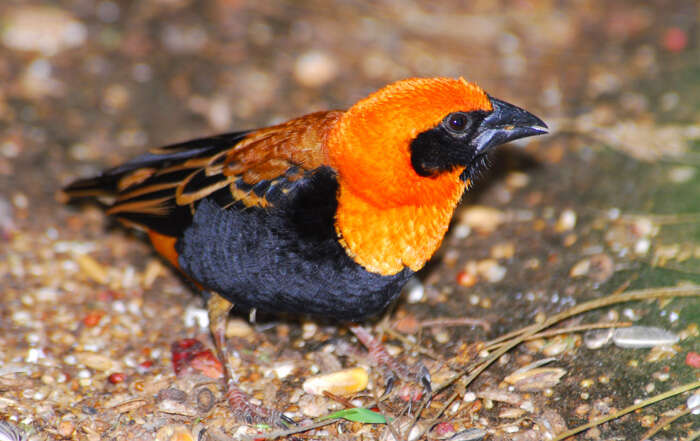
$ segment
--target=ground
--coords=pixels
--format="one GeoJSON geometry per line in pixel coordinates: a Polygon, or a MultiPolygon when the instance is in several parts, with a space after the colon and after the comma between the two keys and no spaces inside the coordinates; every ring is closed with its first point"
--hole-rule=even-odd
{"type": "MultiPolygon", "coordinates": [[[[373,326],[402,361],[426,364],[437,387],[494,350],[487,342],[587,301],[626,291],[679,285],[692,291],[700,281],[700,44],[700,8],[695,1],[552,2],[547,0],[484,2],[373,2],[182,0],[115,1],[71,0],[7,0],[0,9],[0,417],[35,440],[148,440],[227,439],[275,430],[243,425],[231,417],[213,371],[196,367],[175,376],[171,345],[191,337],[211,348],[201,296],[154,255],[142,237],[111,222],[97,207],[65,206],[57,195],[63,185],[157,146],[215,133],[264,126],[319,109],[344,108],[387,82],[411,76],[461,76],[478,83],[492,95],[528,109],[549,123],[552,134],[501,148],[492,158],[492,168],[466,196],[440,251],[393,308],[373,326]]],[[[600,333],[573,330],[528,341],[509,351],[467,386],[462,377],[435,396],[410,430],[417,405],[408,410],[400,386],[376,408],[375,398],[384,390],[381,373],[338,349],[353,340],[344,328],[299,317],[233,315],[228,331],[241,386],[266,405],[279,408],[303,424],[348,406],[367,406],[394,420],[393,426],[341,420],[288,439],[391,439],[422,435],[430,439],[528,440],[545,438],[699,379],[698,294],[614,305],[565,320],[559,327],[607,323],[655,326],[678,336],[678,342],[638,349],[593,343],[600,333]],[[313,395],[303,385],[312,376],[358,366],[370,373],[369,387],[342,398],[313,395]],[[512,376],[518,368],[552,357],[540,370],[512,376]]],[[[694,440],[700,429],[697,417],[684,415],[665,425],[665,420],[686,411],[687,392],[579,434],[576,439],[640,439],[655,428],[654,440],[694,440]]],[[[638,327],[634,340],[653,338],[638,327]]]]}

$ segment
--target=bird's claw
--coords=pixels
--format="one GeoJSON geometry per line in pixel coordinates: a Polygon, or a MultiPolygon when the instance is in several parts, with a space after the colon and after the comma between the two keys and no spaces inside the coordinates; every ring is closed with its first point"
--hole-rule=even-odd
{"type": "Polygon", "coordinates": [[[251,404],[247,404],[244,408],[238,409],[234,409],[235,413],[244,421],[248,424],[266,424],[270,426],[274,426],[279,428],[286,429],[291,425],[296,425],[295,421],[279,411],[265,407],[251,404]]]}
{"type": "Polygon", "coordinates": [[[233,412],[242,420],[249,424],[265,424],[278,427],[285,429],[290,425],[296,425],[295,421],[277,410],[254,404],[250,402],[250,397],[235,386],[232,382],[228,382],[227,389],[226,398],[233,412]]]}
{"type": "Polygon", "coordinates": [[[397,377],[395,373],[391,371],[389,371],[386,375],[385,388],[384,395],[387,396],[390,394],[394,387],[397,377]]]}
{"type": "Polygon", "coordinates": [[[424,391],[427,396],[430,396],[432,393],[431,380],[431,376],[429,370],[420,362],[417,377],[417,382],[423,386],[424,391]]]}

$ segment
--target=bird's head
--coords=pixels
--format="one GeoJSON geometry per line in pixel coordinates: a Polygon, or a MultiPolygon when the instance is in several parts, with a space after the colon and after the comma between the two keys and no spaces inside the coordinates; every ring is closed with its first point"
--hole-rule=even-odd
{"type": "Polygon", "coordinates": [[[384,87],[356,104],[346,111],[328,137],[328,156],[342,184],[354,193],[378,207],[387,207],[403,205],[426,205],[452,194],[458,186],[462,190],[471,174],[492,147],[520,138],[547,133],[546,123],[527,111],[489,96],[478,86],[463,79],[430,78],[426,79],[406,79],[384,87]]]}

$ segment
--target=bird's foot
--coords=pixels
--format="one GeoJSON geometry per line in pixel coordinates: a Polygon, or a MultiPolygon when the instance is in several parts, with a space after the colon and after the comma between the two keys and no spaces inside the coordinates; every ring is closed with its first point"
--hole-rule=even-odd
{"type": "Polygon", "coordinates": [[[370,360],[373,363],[383,371],[386,379],[385,395],[388,395],[392,390],[397,378],[398,378],[408,383],[407,387],[401,389],[400,396],[408,401],[417,401],[421,399],[423,395],[430,397],[432,392],[431,383],[431,377],[427,368],[420,362],[413,366],[410,366],[397,360],[389,353],[379,340],[372,336],[370,332],[361,326],[354,325],[349,328],[356,336],[361,343],[367,348],[370,360]],[[419,384],[418,388],[414,387],[419,384]]]}
{"type": "Polygon", "coordinates": [[[225,397],[236,417],[248,424],[265,424],[282,428],[288,428],[289,425],[294,425],[295,423],[292,419],[283,414],[281,411],[253,404],[250,397],[244,392],[239,389],[233,380],[228,380],[226,387],[226,392],[225,397]]]}

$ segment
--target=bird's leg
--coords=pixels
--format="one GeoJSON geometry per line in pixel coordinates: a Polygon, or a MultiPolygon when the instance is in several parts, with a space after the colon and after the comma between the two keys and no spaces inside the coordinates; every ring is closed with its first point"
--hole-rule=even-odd
{"type": "Polygon", "coordinates": [[[430,372],[420,363],[412,368],[400,362],[390,355],[384,346],[368,330],[361,326],[354,324],[348,327],[358,339],[367,349],[371,360],[387,372],[386,394],[390,392],[397,376],[405,381],[416,381],[421,385],[428,396],[432,392],[430,372]]]}
{"type": "Polygon", "coordinates": [[[216,293],[212,293],[207,305],[210,323],[210,328],[216,348],[217,354],[224,366],[226,392],[225,396],[231,408],[238,417],[249,424],[262,423],[286,428],[285,422],[293,425],[294,421],[284,415],[279,411],[256,405],[250,402],[250,397],[237,386],[234,373],[229,361],[225,333],[228,315],[234,305],[226,299],[216,293]]]}

